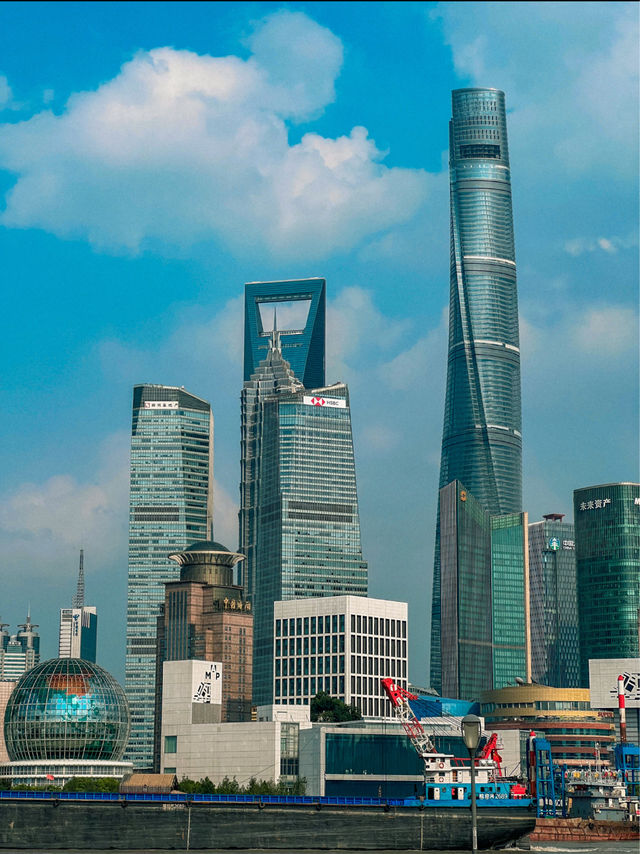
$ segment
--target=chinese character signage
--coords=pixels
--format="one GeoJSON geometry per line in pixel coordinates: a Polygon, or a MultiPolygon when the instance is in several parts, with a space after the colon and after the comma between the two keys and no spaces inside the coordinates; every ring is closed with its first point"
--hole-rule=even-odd
{"type": "Polygon", "coordinates": [[[177,401],[148,401],[144,401],[144,409],[178,409],[179,405],[177,401]]]}
{"type": "Polygon", "coordinates": [[[579,506],[580,511],[599,509],[602,509],[607,506],[611,504],[611,498],[605,498],[603,499],[598,499],[586,502],[583,501],[579,506]]]}

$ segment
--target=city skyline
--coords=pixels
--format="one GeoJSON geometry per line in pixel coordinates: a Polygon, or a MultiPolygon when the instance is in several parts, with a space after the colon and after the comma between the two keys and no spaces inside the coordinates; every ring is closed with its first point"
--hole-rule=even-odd
{"type": "Polygon", "coordinates": [[[373,597],[410,601],[412,682],[426,683],[431,579],[424,557],[432,552],[445,381],[448,244],[446,133],[451,89],[492,86],[507,94],[519,282],[524,444],[524,509],[533,523],[547,512],[570,513],[574,488],[637,479],[637,8],[632,4],[371,4],[364,22],[361,4],[163,4],[158,6],[91,4],[80,16],[72,4],[40,4],[34,16],[21,3],[2,6],[0,89],[0,228],[10,315],[3,372],[10,406],[3,424],[0,548],[9,571],[2,617],[15,625],[30,603],[40,623],[44,658],[56,654],[58,612],[74,579],[80,545],[91,555],[90,597],[102,614],[99,662],[122,679],[126,578],[128,429],[131,386],[144,381],[186,387],[212,402],[216,420],[216,540],[237,547],[238,393],[242,379],[242,282],[320,276],[327,279],[327,378],[348,381],[352,402],[362,534],[373,597]],[[228,82],[224,112],[217,101],[222,79],[228,82]],[[293,55],[289,46],[300,42],[310,49],[293,55]]]}

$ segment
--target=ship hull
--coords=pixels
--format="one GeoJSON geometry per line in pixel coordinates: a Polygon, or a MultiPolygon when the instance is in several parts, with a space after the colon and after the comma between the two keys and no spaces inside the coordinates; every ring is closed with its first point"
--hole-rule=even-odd
{"type": "Polygon", "coordinates": [[[554,841],[567,841],[584,842],[636,840],[640,839],[639,823],[606,821],[577,818],[538,818],[535,829],[530,835],[531,842],[554,841]]]}
{"type": "MultiPolygon", "coordinates": [[[[212,849],[349,850],[448,850],[470,847],[471,820],[469,807],[426,806],[422,809],[381,805],[376,807],[312,806],[307,805],[167,803],[140,804],[111,802],[96,804],[53,800],[48,802],[4,801],[0,805],[0,848],[16,850],[43,848],[47,850],[74,848],[132,850],[212,849]]],[[[496,806],[478,808],[478,843],[480,848],[500,847],[531,832],[535,825],[535,816],[525,807],[496,806]]]]}

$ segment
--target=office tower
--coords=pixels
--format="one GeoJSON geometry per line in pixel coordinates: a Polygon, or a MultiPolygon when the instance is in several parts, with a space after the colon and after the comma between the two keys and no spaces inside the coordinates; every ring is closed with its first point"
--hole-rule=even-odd
{"type": "Polygon", "coordinates": [[[241,467],[239,529],[239,550],[247,557],[241,571],[248,602],[253,602],[255,584],[257,533],[257,509],[260,456],[262,444],[262,407],[267,398],[287,392],[296,391],[304,387],[295,377],[288,363],[283,359],[277,331],[273,331],[266,356],[244,385],[241,395],[241,467]]]}
{"type": "Polygon", "coordinates": [[[512,683],[518,678],[530,681],[531,675],[530,631],[529,618],[529,598],[528,514],[524,512],[491,517],[491,577],[493,685],[496,690],[512,683]]]}
{"type": "MultiPolygon", "coordinates": [[[[521,408],[519,340],[516,275],[509,164],[504,93],[494,89],[461,89],[453,92],[450,131],[450,296],[448,361],[440,478],[440,488],[458,479],[492,515],[522,512],[521,464],[521,408]]],[[[437,521],[433,585],[431,641],[431,686],[439,690],[441,686],[440,533],[437,521]]]]}
{"type": "Polygon", "coordinates": [[[274,608],[275,643],[274,704],[309,704],[318,692],[323,691],[359,709],[363,717],[396,717],[382,689],[381,678],[392,677],[400,687],[408,688],[407,603],[356,596],[336,596],[275,602],[274,608]]]}
{"type": "Polygon", "coordinates": [[[340,383],[322,389],[304,390],[282,355],[279,332],[272,333],[269,352],[242,391],[243,432],[243,482],[241,486],[241,551],[247,555],[248,571],[246,581],[247,594],[254,610],[254,649],[253,700],[256,705],[273,703],[273,602],[286,599],[346,594],[367,595],[367,566],[362,557],[348,388],[340,383]]]}
{"type": "Polygon", "coordinates": [[[253,618],[250,604],[244,600],[243,588],[233,583],[234,566],[245,558],[242,554],[229,551],[225,546],[213,541],[196,542],[182,551],[168,555],[180,568],[179,580],[166,583],[164,601],[157,625],[158,649],[156,665],[155,768],[160,764],[160,742],[163,689],[163,663],[168,661],[202,660],[222,663],[221,715],[218,719],[222,722],[247,721],[251,719],[252,662],[253,618]]]}
{"type": "Polygon", "coordinates": [[[310,279],[267,282],[256,282],[245,285],[244,381],[248,382],[259,365],[267,356],[269,338],[275,326],[275,318],[277,315],[277,328],[280,333],[280,343],[283,355],[297,379],[307,388],[322,387],[325,383],[325,322],[326,284],[323,278],[308,278],[310,279]]]}
{"type": "Polygon", "coordinates": [[[589,687],[589,659],[618,658],[637,658],[639,653],[638,624],[640,603],[640,483],[613,483],[574,490],[574,507],[579,636],[580,640],[580,687],[589,687]]]}
{"type": "Polygon", "coordinates": [[[529,524],[530,606],[532,677],[535,682],[559,688],[579,688],[579,649],[574,525],[563,521],[564,514],[546,514],[541,521],[529,524]]]}
{"type": "Polygon", "coordinates": [[[154,706],[156,658],[156,622],[164,595],[164,583],[179,578],[179,569],[168,557],[169,553],[183,550],[194,542],[209,539],[211,528],[213,464],[213,418],[209,403],[181,388],[158,385],[143,384],[134,387],[131,452],[130,487],[129,560],[127,620],[126,690],[131,709],[132,726],[127,756],[137,768],[151,768],[153,760],[154,706]]]}
{"type": "Polygon", "coordinates": [[[440,541],[442,608],[441,613],[442,635],[442,671],[441,694],[453,698],[476,699],[482,691],[493,688],[491,638],[491,521],[489,513],[459,481],[454,481],[440,490],[440,541]]]}
{"type": "Polygon", "coordinates": [[[96,663],[97,631],[97,609],[93,606],[85,606],[84,601],[85,590],[84,571],[84,553],[82,548],[80,554],[79,572],[76,592],[72,600],[72,608],[60,609],[59,644],[58,657],[62,658],[67,657],[78,658],[96,663]]]}
{"type": "Polygon", "coordinates": [[[39,627],[32,623],[29,613],[24,624],[19,625],[19,630],[15,635],[11,635],[5,628],[9,625],[0,623],[0,680],[17,680],[28,670],[40,662],[40,638],[35,630],[39,627]]]}
{"type": "Polygon", "coordinates": [[[481,692],[502,687],[518,678],[529,679],[530,663],[528,613],[528,566],[526,513],[492,516],[458,480],[440,489],[441,576],[442,582],[442,694],[451,698],[477,699],[481,692]]]}

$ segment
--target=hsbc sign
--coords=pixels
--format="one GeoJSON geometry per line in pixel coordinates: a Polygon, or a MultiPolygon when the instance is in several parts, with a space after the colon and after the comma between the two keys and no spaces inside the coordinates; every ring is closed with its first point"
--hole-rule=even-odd
{"type": "Polygon", "coordinates": [[[341,398],[332,398],[316,396],[303,396],[303,404],[313,406],[333,408],[346,408],[346,400],[341,398]]]}

